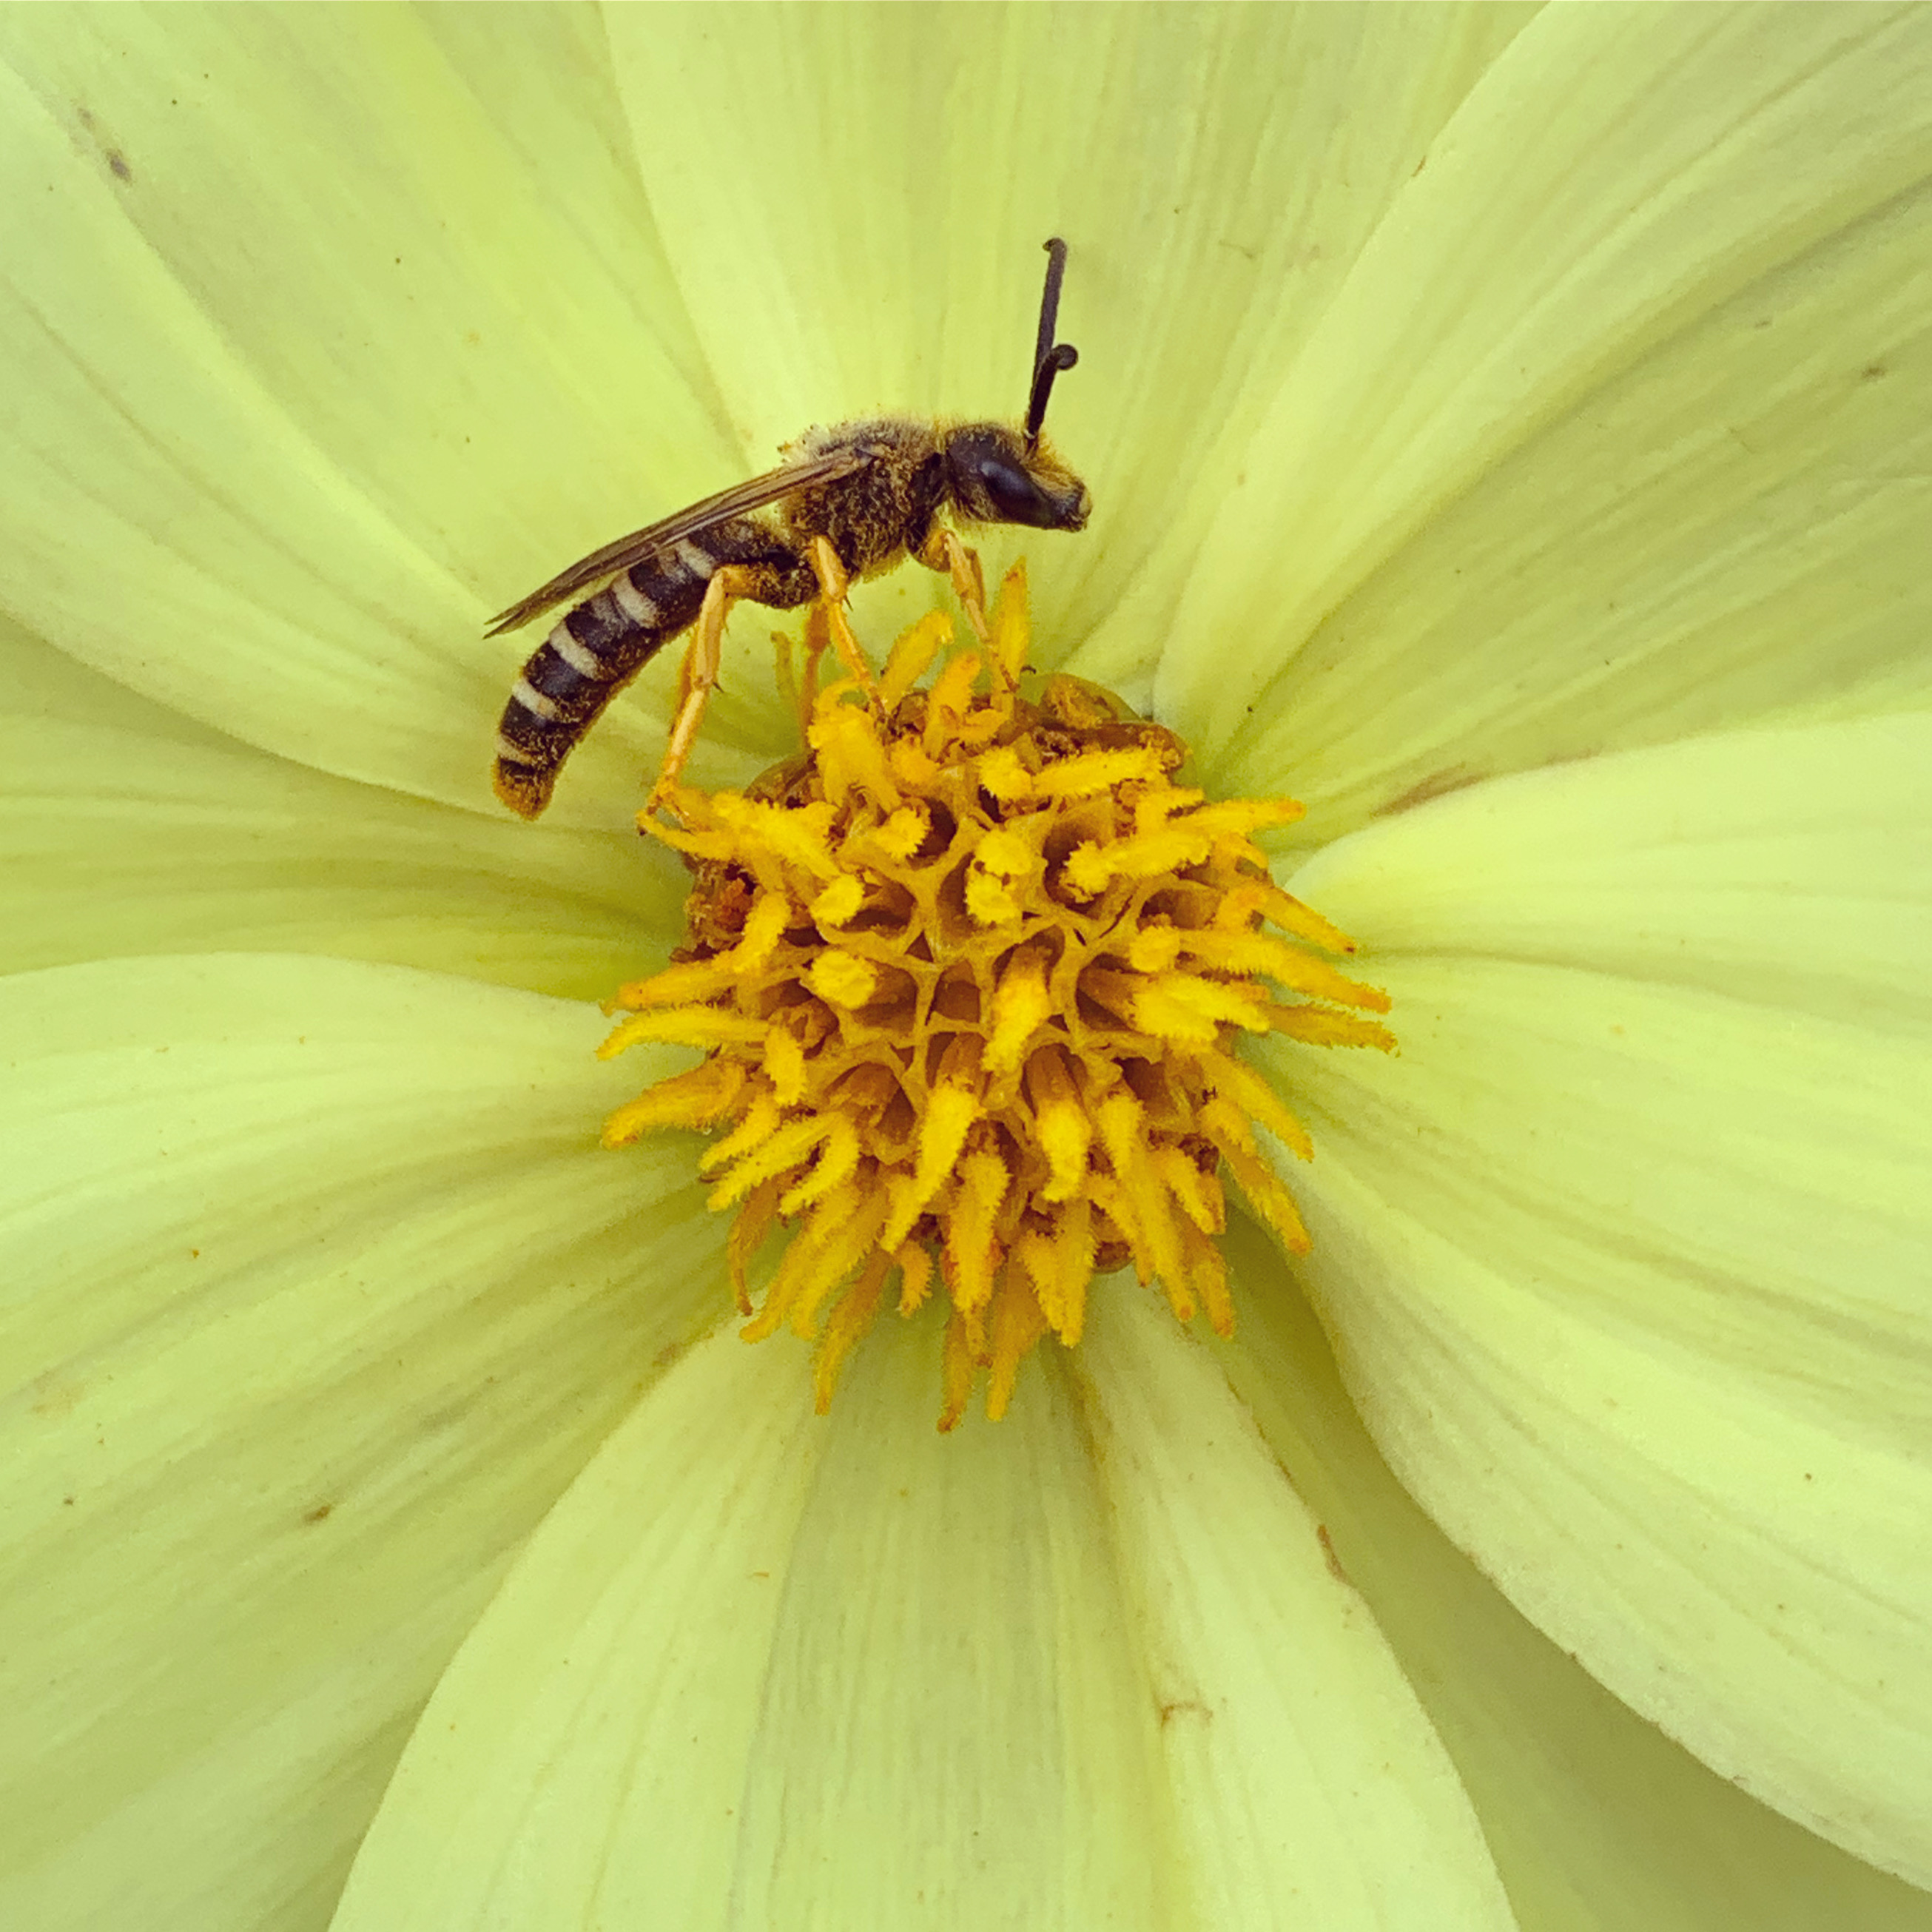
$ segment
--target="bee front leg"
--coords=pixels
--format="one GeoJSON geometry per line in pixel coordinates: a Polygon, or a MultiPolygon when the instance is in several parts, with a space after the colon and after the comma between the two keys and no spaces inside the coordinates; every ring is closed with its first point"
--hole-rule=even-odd
{"type": "Polygon", "coordinates": [[[928,568],[948,574],[956,596],[980,644],[990,650],[992,638],[986,615],[983,574],[977,553],[964,544],[955,531],[937,523],[916,556],[928,568]]]}
{"type": "Polygon", "coordinates": [[[846,669],[864,692],[875,711],[881,701],[874,676],[852,628],[844,605],[850,580],[830,540],[821,536],[813,538],[810,545],[811,561],[821,591],[818,608],[824,610],[832,644],[846,669]]]}
{"type": "Polygon", "coordinates": [[[659,776],[646,802],[646,812],[653,814],[670,802],[700,727],[710,694],[719,680],[723,629],[734,603],[758,590],[760,580],[754,570],[728,564],[715,570],[709,580],[698,617],[680,668],[677,708],[659,776]]]}

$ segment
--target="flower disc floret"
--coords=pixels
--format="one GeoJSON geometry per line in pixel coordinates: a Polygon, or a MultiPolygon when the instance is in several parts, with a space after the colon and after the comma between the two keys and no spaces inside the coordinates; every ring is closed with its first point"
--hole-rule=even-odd
{"type": "Polygon", "coordinates": [[[1186,757],[1180,740],[1076,679],[1026,680],[1024,576],[1014,573],[976,650],[950,651],[950,624],[935,614],[900,638],[872,694],[846,680],[812,703],[806,753],[740,794],[676,793],[680,828],[642,820],[694,868],[687,941],[665,971],[621,990],[607,1056],[645,1039],[704,1048],[703,1064],[656,1084],[606,1122],[612,1146],[664,1126],[722,1131],[702,1160],[715,1209],[736,1210],[727,1253],[748,1340],[789,1326],[818,1340],[816,1396],[827,1407],[841,1365],[886,1302],[910,1315],[940,1281],[947,1299],[940,1427],[956,1423],[983,1368],[989,1415],[1004,1412],[1022,1359],[1047,1334],[1078,1342],[1093,1278],[1130,1264],[1186,1322],[1199,1310],[1225,1335],[1234,1317],[1217,1238],[1225,1227],[1224,1172],[1287,1247],[1305,1250],[1308,1236],[1256,1130],[1307,1159],[1307,1135],[1234,1044],[1240,1032],[1390,1048],[1384,997],[1322,956],[1354,950],[1348,938],[1271,882],[1254,835],[1301,815],[1292,800],[1216,802],[1174,780],[1186,757]],[[782,1252],[754,1312],[748,1271],[768,1236],[784,1234],[782,1252]]]}

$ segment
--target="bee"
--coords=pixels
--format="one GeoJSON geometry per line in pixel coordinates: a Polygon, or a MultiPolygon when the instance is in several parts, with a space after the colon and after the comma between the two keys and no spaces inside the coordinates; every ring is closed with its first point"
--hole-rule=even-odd
{"type": "Polygon", "coordinates": [[[652,806],[676,785],[718,676],[724,618],[740,599],[782,610],[843,595],[843,578],[876,576],[911,555],[963,586],[977,578],[971,556],[943,518],[1078,532],[1090,514],[1090,492],[1042,440],[1042,428],[1054,378],[1078,361],[1073,346],[1054,340],[1066,244],[1052,239],[1024,424],[888,418],[814,429],[782,449],[783,465],[603,546],[496,616],[487,634],[512,632],[561,603],[571,606],[524,664],[500,719],[494,777],[496,796],[522,817],[535,819],[547,806],[563,763],[619,692],[672,639],[694,630],[682,671],[679,706],[652,806]]]}

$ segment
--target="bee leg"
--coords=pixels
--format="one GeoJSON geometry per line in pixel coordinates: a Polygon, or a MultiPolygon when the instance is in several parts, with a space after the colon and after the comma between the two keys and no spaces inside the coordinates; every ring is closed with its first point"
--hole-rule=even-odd
{"type": "Polygon", "coordinates": [[[680,668],[677,709],[660,772],[646,806],[646,813],[655,812],[668,803],[676,789],[698,732],[710,694],[718,681],[724,626],[734,603],[757,590],[760,581],[755,572],[743,566],[726,565],[715,570],[709,579],[695,627],[680,668]]]}
{"type": "Polygon", "coordinates": [[[820,585],[821,596],[815,608],[824,610],[832,642],[845,668],[866,694],[875,711],[881,701],[876,681],[845,612],[844,603],[850,580],[830,542],[820,535],[811,540],[811,561],[820,585]]]}
{"type": "Polygon", "coordinates": [[[825,651],[831,646],[831,634],[823,602],[814,602],[808,610],[805,626],[805,667],[798,693],[800,740],[806,742],[819,688],[819,668],[825,651]]]}
{"type": "Polygon", "coordinates": [[[980,644],[990,649],[992,640],[986,611],[984,578],[977,553],[964,545],[955,531],[936,524],[917,557],[927,567],[948,574],[956,597],[980,644]]]}

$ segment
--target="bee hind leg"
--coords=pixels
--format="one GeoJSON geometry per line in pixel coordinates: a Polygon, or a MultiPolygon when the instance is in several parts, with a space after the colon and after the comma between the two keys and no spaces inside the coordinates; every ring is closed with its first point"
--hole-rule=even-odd
{"type": "Polygon", "coordinates": [[[680,670],[676,710],[660,772],[644,809],[652,814],[670,803],[700,728],[710,694],[718,682],[724,627],[734,604],[742,598],[756,595],[763,585],[760,573],[750,568],[727,564],[715,570],[709,579],[698,616],[680,670]]]}
{"type": "MultiPolygon", "coordinates": [[[[865,692],[875,712],[881,702],[874,675],[851,626],[844,605],[850,580],[830,540],[821,536],[813,538],[810,545],[811,562],[820,586],[820,596],[814,611],[824,610],[831,640],[844,668],[865,692]]],[[[812,626],[808,619],[808,647],[812,626]]]]}
{"type": "Polygon", "coordinates": [[[933,570],[948,574],[955,594],[980,644],[990,650],[992,640],[986,614],[983,573],[977,553],[964,544],[955,531],[937,524],[917,554],[919,561],[933,570]]]}

